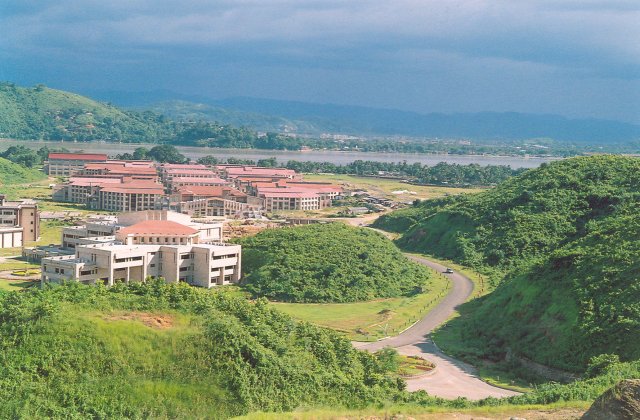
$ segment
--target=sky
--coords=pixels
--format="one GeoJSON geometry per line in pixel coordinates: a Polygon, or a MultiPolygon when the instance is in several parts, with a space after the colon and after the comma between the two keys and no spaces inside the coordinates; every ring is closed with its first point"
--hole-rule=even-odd
{"type": "Polygon", "coordinates": [[[23,85],[41,84],[77,92],[114,91],[137,92],[160,90],[217,98],[242,96],[399,109],[420,112],[460,112],[507,111],[609,119],[640,123],[640,0],[631,0],[253,0],[0,0],[0,79],[23,85]]]}

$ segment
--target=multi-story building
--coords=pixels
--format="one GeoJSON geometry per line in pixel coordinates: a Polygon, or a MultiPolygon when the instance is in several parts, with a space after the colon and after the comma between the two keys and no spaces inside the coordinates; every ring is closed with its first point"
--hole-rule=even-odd
{"type": "Polygon", "coordinates": [[[40,233],[40,221],[38,207],[34,200],[11,201],[7,201],[4,195],[0,195],[0,248],[22,247],[25,241],[35,241],[39,239],[40,233]]]}
{"type": "Polygon", "coordinates": [[[48,156],[48,161],[45,166],[49,175],[53,176],[68,177],[84,169],[85,164],[93,162],[106,162],[109,157],[105,154],[66,153],[50,153],[48,156]]]}
{"type": "Polygon", "coordinates": [[[107,285],[113,285],[115,281],[142,281],[149,277],[161,277],[170,283],[182,282],[207,288],[239,282],[241,273],[241,246],[222,243],[222,225],[193,223],[188,216],[165,211],[122,214],[115,223],[108,219],[98,224],[99,228],[95,231],[96,224],[89,223],[82,229],[77,229],[78,236],[100,233],[115,233],[115,236],[74,238],[75,254],[42,258],[42,283],[72,280],[90,284],[101,282],[107,285]],[[85,244],[79,244],[84,239],[89,241],[85,244]],[[100,237],[101,241],[90,242],[100,237]]]}
{"type": "Polygon", "coordinates": [[[133,181],[127,183],[103,186],[99,189],[96,201],[89,203],[90,207],[107,211],[122,212],[139,211],[161,209],[164,207],[164,188],[159,184],[142,181],[133,181]]]}
{"type": "Polygon", "coordinates": [[[109,160],[107,162],[95,163],[87,163],[83,170],[79,171],[76,175],[82,177],[124,177],[136,180],[145,180],[158,181],[158,176],[156,167],[154,161],[131,161],[109,160]]]}
{"type": "Polygon", "coordinates": [[[193,217],[205,217],[218,216],[231,217],[254,216],[260,214],[263,207],[262,200],[256,197],[250,196],[234,188],[225,186],[181,186],[171,195],[171,207],[178,212],[189,215],[193,217]]]}

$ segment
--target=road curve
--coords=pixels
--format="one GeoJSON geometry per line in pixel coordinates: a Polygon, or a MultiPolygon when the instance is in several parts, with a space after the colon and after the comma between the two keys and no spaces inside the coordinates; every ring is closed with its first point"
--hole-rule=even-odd
{"type": "MultiPolygon", "coordinates": [[[[359,349],[375,352],[385,347],[396,348],[400,354],[421,356],[435,363],[437,367],[433,374],[417,379],[406,380],[408,391],[425,390],[431,395],[452,399],[460,397],[476,400],[488,397],[503,397],[517,395],[519,393],[492,386],[479,379],[474,368],[469,365],[449,357],[442,353],[428,336],[435,328],[445,322],[454,312],[456,307],[466,301],[470,297],[474,287],[473,282],[464,275],[457,273],[447,274],[451,282],[451,291],[435,308],[425,315],[422,319],[399,335],[375,342],[367,343],[355,342],[354,346],[359,349]]],[[[412,260],[425,265],[442,274],[446,267],[423,257],[408,255],[412,260]]]]}

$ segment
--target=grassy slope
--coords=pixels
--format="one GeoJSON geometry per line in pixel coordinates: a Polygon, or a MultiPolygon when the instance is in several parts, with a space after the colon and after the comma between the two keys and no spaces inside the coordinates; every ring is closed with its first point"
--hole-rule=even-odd
{"type": "Polygon", "coordinates": [[[6,159],[0,157],[0,187],[3,187],[13,185],[40,181],[46,178],[43,172],[38,169],[25,168],[6,159]]]}
{"type": "Polygon", "coordinates": [[[501,359],[509,348],[518,354],[549,365],[570,370],[582,370],[591,356],[607,352],[617,353],[625,360],[640,358],[640,311],[636,305],[640,295],[638,255],[640,235],[638,202],[640,194],[640,159],[607,156],[572,159],[543,166],[483,194],[437,203],[423,203],[421,207],[399,212],[391,219],[381,220],[378,224],[384,227],[395,224],[412,225],[400,242],[404,247],[436,253],[493,273],[495,278],[507,275],[505,280],[493,294],[462,307],[465,316],[454,321],[436,337],[449,351],[462,356],[501,359]]]}
{"type": "Polygon", "coordinates": [[[348,339],[362,341],[372,341],[383,337],[397,334],[409,326],[423,315],[434,307],[447,292],[448,288],[448,283],[442,275],[432,275],[428,291],[414,296],[374,300],[365,302],[324,304],[286,303],[274,303],[275,308],[288,314],[297,319],[309,322],[345,333],[348,339]]]}
{"type": "Polygon", "coordinates": [[[358,408],[403,394],[395,375],[384,368],[372,355],[354,350],[350,342],[327,330],[295,322],[262,301],[252,303],[221,290],[214,292],[182,285],[167,285],[161,280],[145,284],[119,285],[110,289],[72,284],[65,287],[8,294],[0,293],[0,378],[0,417],[123,417],[220,418],[260,410],[278,411],[316,404],[349,408],[358,408]]]}

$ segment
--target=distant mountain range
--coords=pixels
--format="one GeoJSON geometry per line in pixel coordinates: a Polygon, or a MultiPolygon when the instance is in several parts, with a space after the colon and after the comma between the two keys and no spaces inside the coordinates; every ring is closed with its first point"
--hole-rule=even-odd
{"type": "Polygon", "coordinates": [[[176,119],[200,119],[253,128],[262,131],[273,131],[315,135],[322,133],[336,133],[367,136],[404,136],[438,138],[466,138],[480,140],[518,140],[540,138],[550,138],[558,141],[588,143],[621,143],[640,140],[640,125],[600,119],[571,119],[557,115],[528,114],[511,112],[492,112],[445,114],[437,113],[422,114],[408,111],[328,104],[320,104],[257,98],[240,97],[224,99],[212,99],[200,96],[182,95],[167,91],[133,93],[111,92],[94,92],[93,96],[122,106],[140,109],[149,109],[176,119]]]}

